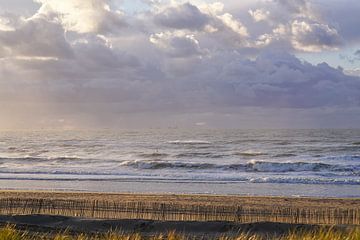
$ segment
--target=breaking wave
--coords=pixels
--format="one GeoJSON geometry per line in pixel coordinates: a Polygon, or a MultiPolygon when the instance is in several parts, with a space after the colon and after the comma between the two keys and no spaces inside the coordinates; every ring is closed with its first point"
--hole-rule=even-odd
{"type": "Polygon", "coordinates": [[[139,154],[139,157],[146,158],[164,158],[168,156],[169,156],[169,155],[165,153],[160,153],[156,152],[154,153],[147,153],[139,154]]]}
{"type": "Polygon", "coordinates": [[[340,179],[336,178],[296,177],[244,177],[240,176],[234,177],[226,177],[214,178],[210,176],[205,176],[198,178],[166,178],[154,176],[133,176],[124,174],[94,173],[75,173],[59,172],[50,174],[39,172],[38,173],[34,172],[29,173],[25,172],[16,172],[10,174],[6,172],[0,172],[0,180],[36,180],[59,181],[98,181],[105,182],[103,181],[134,182],[156,182],[179,183],[219,183],[223,184],[240,182],[247,183],[256,183],[260,184],[263,183],[286,184],[308,184],[331,185],[360,185],[360,179],[340,179]]]}
{"type": "Polygon", "coordinates": [[[321,163],[295,162],[287,162],[279,163],[275,162],[253,161],[248,162],[244,164],[230,164],[226,165],[205,163],[201,163],[173,161],[148,161],[136,160],[134,161],[124,161],[119,165],[141,169],[201,169],[231,171],[256,172],[271,172],[275,173],[296,172],[320,172],[324,171],[331,172],[355,172],[360,171],[360,165],[337,165],[321,163]]]}
{"type": "Polygon", "coordinates": [[[24,164],[35,163],[49,162],[68,163],[73,163],[77,162],[86,163],[86,162],[90,163],[98,160],[93,159],[88,159],[76,157],[50,157],[46,158],[42,157],[35,157],[27,156],[29,157],[13,158],[4,158],[0,157],[0,163],[19,162],[24,164]]]}
{"type": "Polygon", "coordinates": [[[30,156],[28,157],[11,158],[7,157],[0,157],[0,160],[16,160],[33,161],[39,161],[56,160],[81,160],[81,158],[77,157],[66,157],[68,156],[60,157],[49,157],[45,158],[41,157],[30,157],[30,156]]]}
{"type": "Polygon", "coordinates": [[[170,144],[185,145],[208,145],[212,143],[208,141],[196,140],[174,140],[176,141],[171,141],[167,142],[170,144]]]}
{"type": "Polygon", "coordinates": [[[237,152],[233,154],[236,155],[246,157],[250,157],[263,156],[268,154],[259,151],[255,151],[249,150],[247,151],[241,152],[237,152]]]}
{"type": "Polygon", "coordinates": [[[276,158],[291,157],[296,157],[297,155],[296,154],[288,153],[282,153],[284,154],[278,154],[273,156],[276,158]]]}

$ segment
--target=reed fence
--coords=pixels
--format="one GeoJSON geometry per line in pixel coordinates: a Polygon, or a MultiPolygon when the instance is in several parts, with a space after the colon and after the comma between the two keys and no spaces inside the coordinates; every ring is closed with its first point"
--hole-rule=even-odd
{"type": "Polygon", "coordinates": [[[306,207],[278,207],[242,205],[218,205],[214,206],[210,204],[188,204],[156,202],[117,201],[83,200],[37,199],[10,198],[0,199],[0,214],[5,215],[14,215],[43,214],[102,219],[139,219],[169,221],[230,221],[243,223],[269,221],[302,224],[331,224],[329,225],[341,224],[360,225],[360,207],[356,208],[306,207]]]}

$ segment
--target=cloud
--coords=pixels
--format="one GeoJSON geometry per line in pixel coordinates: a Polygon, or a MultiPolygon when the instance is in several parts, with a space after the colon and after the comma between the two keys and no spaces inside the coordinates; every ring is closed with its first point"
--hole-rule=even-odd
{"type": "Polygon", "coordinates": [[[321,0],[317,9],[321,16],[324,21],[331,24],[337,28],[339,35],[341,35],[345,42],[349,45],[357,44],[360,39],[360,28],[355,27],[358,23],[358,14],[360,11],[360,2],[356,0],[352,0],[340,1],[333,0],[326,2],[326,4],[321,4],[321,0]]]}
{"type": "Polygon", "coordinates": [[[332,51],[337,50],[345,44],[345,41],[339,32],[339,30],[336,23],[331,22],[327,22],[319,9],[319,5],[314,2],[306,0],[293,0],[289,1],[277,0],[268,1],[268,2],[256,10],[249,10],[250,14],[256,22],[261,22],[261,20],[266,19],[266,25],[263,24],[262,32],[257,36],[255,46],[263,47],[272,46],[281,46],[293,48],[292,50],[298,51],[311,52],[332,51]]]}
{"type": "Polygon", "coordinates": [[[295,20],[291,26],[291,30],[293,37],[293,44],[296,49],[305,51],[314,52],[319,52],[324,49],[336,49],[342,44],[342,40],[337,31],[337,30],[325,24],[315,23],[310,23],[308,22],[295,20]]]}
{"type": "Polygon", "coordinates": [[[168,7],[157,13],[154,17],[155,22],[160,25],[164,27],[178,29],[183,29],[202,30],[208,24],[210,20],[209,16],[201,12],[198,7],[189,3],[184,3],[186,4],[182,4],[168,7]]]}
{"type": "Polygon", "coordinates": [[[248,32],[246,27],[241,23],[234,18],[230,13],[226,13],[217,17],[221,20],[225,27],[229,28],[230,29],[241,37],[246,37],[248,36],[248,32]]]}
{"type": "Polygon", "coordinates": [[[307,0],[274,0],[274,2],[276,2],[288,9],[288,11],[298,14],[300,14],[307,11],[309,6],[309,1],[307,0]]]}
{"type": "Polygon", "coordinates": [[[199,43],[197,39],[195,39],[194,35],[185,35],[181,33],[172,33],[169,32],[165,33],[154,34],[150,36],[150,41],[154,44],[160,49],[162,50],[171,57],[182,58],[197,56],[201,56],[204,52],[200,47],[199,43]]]}
{"type": "MultiPolygon", "coordinates": [[[[5,106],[0,111],[20,115],[21,106],[28,102],[30,116],[32,111],[48,118],[45,122],[58,122],[58,119],[75,118],[80,122],[90,118],[117,122],[129,115],[152,116],[160,112],[172,119],[179,115],[190,119],[196,113],[214,115],[226,112],[242,112],[241,109],[261,109],[267,113],[277,109],[293,109],[289,113],[299,110],[314,113],[316,109],[349,109],[360,108],[360,79],[357,71],[331,67],[326,63],[315,65],[299,59],[299,53],[333,51],[343,47],[348,41],[341,28],[335,21],[328,21],[326,16],[308,1],[284,1],[280,0],[251,2],[249,7],[244,7],[237,12],[227,6],[240,5],[236,1],[211,3],[199,0],[190,2],[158,1],[152,3],[150,9],[129,15],[116,8],[108,1],[67,1],[37,0],[41,5],[37,13],[30,17],[19,16],[15,14],[3,14],[0,19],[0,101],[5,106]],[[279,10],[284,14],[279,17],[279,10]]],[[[192,124],[209,122],[199,116],[192,124]]]]}
{"type": "Polygon", "coordinates": [[[244,60],[240,60],[235,56],[231,54],[224,59],[220,57],[212,62],[205,62],[209,68],[208,73],[203,76],[195,75],[191,79],[198,79],[202,82],[207,82],[207,87],[202,87],[207,90],[208,98],[216,105],[218,104],[228,106],[256,106],[306,108],[330,106],[342,106],[351,105],[358,106],[360,98],[357,93],[359,91],[360,83],[356,78],[346,76],[341,70],[335,69],[330,67],[326,64],[322,64],[315,66],[308,63],[303,63],[294,56],[283,53],[282,54],[269,52],[261,54],[255,61],[244,60]],[[227,62],[225,66],[217,65],[222,62],[227,62]]]}
{"type": "MultiPolygon", "coordinates": [[[[224,11],[224,5],[218,2],[210,4],[203,3],[203,4],[196,5],[189,3],[171,3],[162,5],[161,7],[158,6],[154,11],[154,22],[156,26],[160,27],[160,32],[156,34],[161,34],[166,31],[168,35],[181,35],[193,36],[194,39],[202,39],[206,38],[215,40],[219,45],[246,46],[246,39],[249,35],[247,28],[235,17],[230,13],[224,11]]],[[[198,45],[197,43],[193,42],[193,46],[198,45]]],[[[188,38],[182,40],[190,40],[188,38]]]]}
{"type": "Polygon", "coordinates": [[[251,10],[250,8],[249,13],[254,20],[255,22],[259,22],[262,21],[267,20],[270,14],[270,12],[266,10],[262,9],[251,10]]]}
{"type": "Polygon", "coordinates": [[[72,56],[72,51],[71,47],[65,38],[63,29],[59,24],[47,21],[40,18],[34,18],[29,20],[25,20],[14,29],[4,31],[0,31],[0,41],[3,51],[7,52],[6,57],[41,57],[68,58],[72,56]]]}
{"type": "Polygon", "coordinates": [[[0,31],[9,31],[14,30],[13,25],[13,23],[14,19],[18,19],[17,18],[16,16],[7,14],[8,16],[5,15],[1,16],[0,17],[0,31]]]}
{"type": "Polygon", "coordinates": [[[42,5],[41,6],[36,15],[37,17],[41,16],[50,20],[57,21],[61,23],[67,31],[73,31],[81,33],[101,33],[103,34],[116,31],[127,25],[123,13],[119,10],[113,11],[110,7],[108,0],[90,0],[86,1],[80,0],[64,0],[60,1],[54,0],[35,0],[42,5]]]}
{"type": "Polygon", "coordinates": [[[353,68],[355,69],[351,69],[345,70],[346,74],[354,76],[360,77],[360,68],[353,68]]]}
{"type": "Polygon", "coordinates": [[[242,36],[247,36],[248,34],[246,27],[231,14],[227,12],[224,12],[224,5],[220,3],[204,4],[198,7],[189,3],[185,3],[183,4],[174,4],[166,5],[162,8],[160,12],[155,14],[154,19],[155,23],[163,27],[171,29],[188,30],[192,30],[210,32],[216,32],[220,31],[224,29],[228,29],[242,36]]]}

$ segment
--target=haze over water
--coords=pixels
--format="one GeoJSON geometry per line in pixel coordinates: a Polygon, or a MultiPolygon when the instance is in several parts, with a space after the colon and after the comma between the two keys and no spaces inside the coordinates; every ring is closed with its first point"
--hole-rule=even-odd
{"type": "Polygon", "coordinates": [[[181,130],[172,129],[168,130],[146,130],[140,131],[130,130],[113,132],[109,131],[45,132],[0,132],[0,187],[4,189],[34,189],[121,192],[188,193],[195,193],[306,196],[360,197],[360,130],[181,130]]]}

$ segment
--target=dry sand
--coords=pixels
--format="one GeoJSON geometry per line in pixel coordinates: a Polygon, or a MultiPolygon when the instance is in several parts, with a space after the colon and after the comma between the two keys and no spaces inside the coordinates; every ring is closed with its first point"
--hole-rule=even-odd
{"type": "Polygon", "coordinates": [[[204,195],[185,195],[163,194],[138,194],[104,193],[71,192],[57,192],[35,191],[0,191],[0,199],[16,198],[23,199],[74,200],[86,200],[110,201],[133,202],[152,202],[161,203],[184,204],[188,205],[195,204],[217,206],[232,206],[237,205],[257,207],[261,208],[268,207],[308,207],[321,208],[325,207],[332,208],[360,208],[360,199],[316,198],[286,197],[258,197],[236,196],[204,195]]]}
{"type": "Polygon", "coordinates": [[[7,191],[1,191],[0,196],[0,224],[12,223],[24,228],[34,229],[38,231],[51,231],[65,229],[69,229],[76,232],[102,232],[114,229],[130,232],[154,233],[175,230],[179,232],[186,232],[203,234],[205,232],[235,234],[240,231],[249,231],[257,233],[284,233],[297,228],[316,228],[318,224],[337,225],[360,225],[360,199],[338,199],[274,197],[252,197],[230,196],[198,195],[118,194],[90,193],[7,191]]]}

